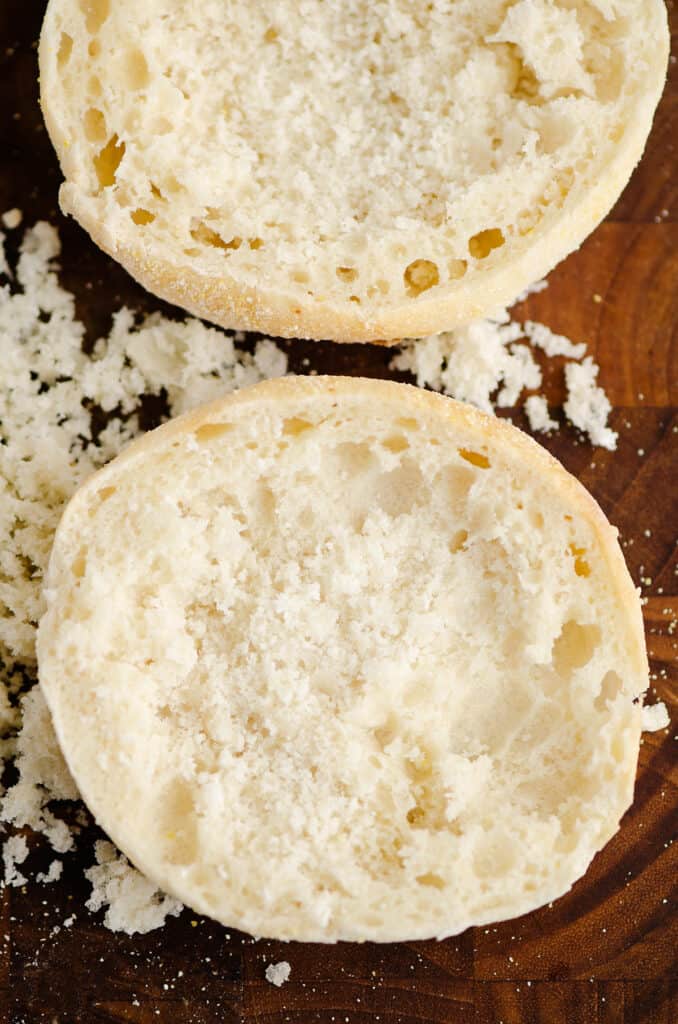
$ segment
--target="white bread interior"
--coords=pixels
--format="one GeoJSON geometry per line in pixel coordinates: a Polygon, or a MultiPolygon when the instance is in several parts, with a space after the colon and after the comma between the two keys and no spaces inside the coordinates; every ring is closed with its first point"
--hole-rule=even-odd
{"type": "Polygon", "coordinates": [[[641,697],[648,680],[640,604],[610,525],[587,491],[538,445],[510,425],[449,399],[391,382],[318,377],[266,382],[188,414],[147,435],[83,485],[69,504],[58,529],[46,582],[47,611],[39,627],[39,676],[67,762],[85,801],[117,845],[154,882],[196,910],[256,935],[303,940],[403,940],[440,936],[526,912],[565,893],[615,831],[632,798],[641,727],[641,697]]]}

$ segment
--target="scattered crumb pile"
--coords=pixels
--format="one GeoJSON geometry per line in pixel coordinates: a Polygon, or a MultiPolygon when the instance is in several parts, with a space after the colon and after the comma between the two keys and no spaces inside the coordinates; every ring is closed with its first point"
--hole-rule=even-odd
{"type": "Polygon", "coordinates": [[[51,801],[78,800],[78,793],[61,754],[51,723],[49,712],[39,687],[34,687],[21,697],[22,722],[16,745],[16,765],[20,778],[8,791],[0,803],[0,820],[44,834],[55,851],[62,854],[74,848],[74,832],[46,806],[51,801]]]}
{"type": "MultiPolygon", "coordinates": [[[[42,221],[25,231],[16,267],[10,268],[0,230],[0,762],[14,756],[18,779],[4,794],[0,785],[0,823],[43,834],[58,854],[69,853],[88,817],[81,807],[66,824],[53,805],[79,798],[60,753],[41,691],[35,684],[35,629],[43,609],[41,582],[62,508],[84,477],[116,455],[142,429],[141,420],[149,399],[162,408],[162,418],[176,415],[225,392],[287,373],[287,356],[270,340],[259,341],[252,354],[237,348],[238,338],[191,319],[175,323],[155,314],[141,320],[125,307],[115,314],[110,333],[85,351],[85,327],[76,317],[74,296],[59,286],[56,261],[61,247],[56,230],[42,221]]],[[[393,366],[416,374],[417,381],[491,411],[494,392],[498,407],[515,405],[524,389],[538,389],[542,374],[524,337],[547,354],[566,356],[567,417],[597,444],[614,449],[617,436],[606,426],[610,404],[595,382],[598,369],[580,346],[536,323],[516,324],[506,314],[403,347],[393,366]]],[[[131,934],[151,930],[182,909],[178,902],[159,892],[104,840],[95,844],[96,863],[85,873],[94,890],[86,906],[93,911],[106,907],[105,925],[131,934]]],[[[15,833],[5,840],[2,852],[5,885],[20,886],[27,882],[24,865],[31,851],[24,835],[15,833]]],[[[556,429],[543,396],[532,394],[524,402],[527,415],[534,430],[556,429]]],[[[669,724],[665,707],[645,708],[644,727],[657,730],[669,724]]],[[[266,980],[279,987],[290,977],[290,965],[284,961],[267,967],[266,980]]],[[[34,879],[44,885],[60,879],[64,863],[57,859],[34,879]]],[[[22,222],[21,212],[13,209],[0,218],[6,230],[15,230],[22,222]]]]}
{"type": "Polygon", "coordinates": [[[660,731],[668,727],[670,723],[670,719],[667,708],[663,702],[659,702],[653,705],[644,706],[642,710],[642,727],[644,732],[653,732],[660,731]]]}
{"type": "Polygon", "coordinates": [[[111,931],[129,931],[130,922],[134,922],[134,931],[145,933],[162,926],[168,916],[178,916],[183,908],[181,903],[170,896],[160,893],[148,879],[132,867],[110,842],[101,839],[95,843],[96,864],[84,873],[93,888],[92,895],[85,905],[93,912],[107,906],[104,923],[111,931]]]}
{"type": "MultiPolygon", "coordinates": [[[[568,338],[554,333],[545,325],[531,321],[521,324],[512,320],[507,310],[501,310],[494,319],[480,320],[446,333],[406,343],[391,364],[393,369],[413,373],[419,386],[426,386],[472,404],[489,413],[495,409],[516,406],[525,390],[535,391],[542,385],[542,372],[530,347],[541,349],[548,358],[565,357],[565,381],[568,396],[563,409],[568,419],[596,445],[612,450],[616,448],[617,434],[606,425],[612,407],[603,390],[596,383],[599,369],[590,356],[585,357],[586,347],[583,343],[573,344],[568,338]]],[[[523,403],[530,427],[535,432],[558,430],[559,422],[551,417],[546,400],[542,395],[532,394],[523,403]]],[[[541,291],[548,285],[543,280],[517,298],[520,302],[532,292],[541,291]]]]}
{"type": "MultiPolygon", "coordinates": [[[[175,415],[227,391],[287,372],[287,357],[270,341],[259,341],[253,354],[238,350],[235,338],[192,319],[177,324],[155,315],[140,321],[126,308],[116,313],[109,336],[97,341],[90,355],[84,354],[85,328],[76,318],[74,297],[59,285],[55,262],[61,248],[55,228],[40,222],[25,232],[16,268],[10,270],[0,232],[0,272],[7,279],[0,287],[0,674],[0,756],[14,757],[19,779],[0,799],[0,821],[44,834],[55,851],[62,855],[74,847],[79,827],[88,821],[82,810],[79,824],[66,824],[53,809],[52,802],[77,800],[78,794],[59,750],[41,690],[35,685],[35,629],[42,611],[42,579],[61,509],[83,478],[110,459],[139,432],[145,396],[163,396],[165,415],[175,415]]],[[[178,903],[162,895],[107,844],[97,844],[96,863],[87,874],[94,887],[89,909],[108,905],[106,923],[113,928],[133,932],[158,927],[168,913],[178,913],[178,903]]],[[[27,880],[19,869],[29,853],[25,837],[14,834],[4,843],[5,884],[22,886],[27,880]]],[[[63,863],[56,861],[35,879],[46,884],[59,878],[63,863]]],[[[17,210],[1,218],[7,229],[21,224],[17,210]]]]}
{"type": "Polygon", "coordinates": [[[265,977],[268,982],[277,987],[281,987],[289,978],[291,973],[291,967],[288,961],[282,961],[274,964],[271,964],[266,968],[265,977]]]}
{"type": "Polygon", "coordinates": [[[24,864],[29,852],[26,840],[23,836],[15,835],[6,840],[3,847],[2,856],[5,873],[5,885],[18,887],[24,885],[28,880],[18,869],[18,865],[24,864]]]}

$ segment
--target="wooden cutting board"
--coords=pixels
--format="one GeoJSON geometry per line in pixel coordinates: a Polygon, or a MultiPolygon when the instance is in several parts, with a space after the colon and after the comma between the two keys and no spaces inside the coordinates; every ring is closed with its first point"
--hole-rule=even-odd
{"type": "MultiPolygon", "coordinates": [[[[678,843],[671,845],[678,816],[677,732],[678,728],[678,559],[676,554],[678,418],[675,407],[678,377],[678,73],[674,62],[645,157],[612,214],[579,251],[552,273],[548,290],[529,299],[515,317],[540,320],[575,340],[585,340],[601,367],[601,380],[615,408],[611,423],[621,435],[614,454],[589,447],[568,427],[542,442],[588,487],[620,530],[629,567],[647,599],[645,614],[655,694],[672,707],[673,728],[644,738],[634,804],[617,835],[571,892],[552,906],[496,927],[469,930],[453,940],[380,946],[343,944],[328,947],[260,941],[222,928],[187,911],[159,931],[137,938],[111,934],[83,907],[90,890],[81,871],[91,864],[94,830],[79,843],[83,854],[67,857],[61,882],[0,892],[0,1020],[18,1024],[92,1024],[121,1021],[148,1024],[480,1024],[676,1024],[678,1017],[676,882],[678,843]],[[264,979],[266,965],[285,959],[292,965],[291,979],[278,990],[264,979]]],[[[45,0],[0,0],[0,212],[18,206],[29,224],[44,217],[59,227],[64,245],[62,281],[78,298],[78,313],[94,337],[108,329],[111,312],[123,303],[144,310],[164,308],[94,247],[79,227],[58,215],[56,197],[60,174],[38,110],[36,46],[45,0]]],[[[285,344],[295,370],[389,377],[390,353],[377,347],[304,342],[285,344]]],[[[563,401],[562,367],[550,366],[546,376],[550,401],[563,401]]],[[[36,839],[34,861],[51,859],[36,839]]],[[[678,13],[670,2],[670,17],[678,32],[678,13]]],[[[526,428],[522,414],[512,412],[513,421],[526,428]]]]}

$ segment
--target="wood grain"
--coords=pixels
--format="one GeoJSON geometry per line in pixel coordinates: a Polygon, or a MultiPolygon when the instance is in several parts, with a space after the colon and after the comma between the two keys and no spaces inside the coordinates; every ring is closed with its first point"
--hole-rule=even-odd
{"type": "MultiPolygon", "coordinates": [[[[0,901],[0,1020],[14,1024],[157,1024],[470,1024],[675,1024],[678,1018],[676,883],[678,843],[673,843],[678,809],[675,726],[678,703],[678,559],[676,550],[678,417],[675,410],[678,379],[678,71],[674,63],[645,157],[607,222],[551,275],[549,290],[531,297],[520,312],[589,344],[601,367],[601,380],[614,404],[613,424],[621,434],[617,453],[591,449],[568,426],[543,442],[592,492],[619,528],[631,573],[648,598],[645,613],[654,694],[672,707],[674,728],[644,738],[634,803],[616,836],[570,893],[553,905],[512,922],[470,931],[448,941],[379,946],[342,944],[330,947],[256,941],[185,912],[159,932],[136,938],[110,934],[83,906],[89,890],[81,871],[91,863],[95,830],[86,830],[58,885],[3,891],[0,901]],[[278,990],[264,980],[266,964],[283,959],[292,965],[291,980],[278,990]]],[[[28,223],[45,217],[58,225],[64,243],[62,280],[74,293],[91,341],[109,328],[112,311],[124,303],[136,309],[173,311],[148,295],[56,211],[59,172],[41,120],[37,99],[35,47],[45,0],[2,0],[0,7],[0,210],[21,207],[28,223]]],[[[285,342],[294,369],[388,377],[391,353],[377,347],[285,342]]],[[[562,365],[551,361],[545,369],[549,399],[558,403],[563,397],[562,365]]],[[[31,836],[31,869],[45,868],[51,857],[31,836]]],[[[511,419],[526,428],[523,415],[511,410],[511,419]]],[[[678,32],[678,14],[670,3],[670,18],[678,32]]]]}

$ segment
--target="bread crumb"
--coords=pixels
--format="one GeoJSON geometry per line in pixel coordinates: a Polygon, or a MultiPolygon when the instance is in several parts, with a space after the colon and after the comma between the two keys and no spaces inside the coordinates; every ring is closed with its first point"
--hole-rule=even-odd
{"type": "Polygon", "coordinates": [[[531,430],[537,432],[548,432],[559,428],[558,422],[550,417],[546,399],[540,395],[532,395],[527,398],[524,406],[529,424],[531,430]]]}
{"type": "Polygon", "coordinates": [[[5,841],[2,852],[2,858],[4,866],[4,885],[18,887],[27,883],[27,878],[17,870],[17,866],[25,861],[29,852],[26,840],[23,836],[17,835],[9,838],[5,841]]]}
{"type": "Polygon", "coordinates": [[[661,701],[653,705],[643,706],[642,711],[642,730],[645,732],[655,732],[660,731],[668,727],[670,723],[670,717],[665,704],[661,701]]]}
{"type": "Polygon", "coordinates": [[[271,964],[266,968],[265,975],[267,981],[271,984],[277,987],[281,987],[289,978],[291,973],[291,965],[286,961],[282,961],[274,964],[271,964]]]}
{"type": "Polygon", "coordinates": [[[39,872],[36,876],[36,881],[43,884],[49,884],[60,879],[63,872],[63,862],[58,860],[53,860],[50,864],[47,872],[39,872]]]}
{"type": "Polygon", "coordinates": [[[8,791],[0,803],[0,820],[21,827],[27,826],[46,835],[53,848],[62,854],[72,848],[74,842],[72,834],[65,823],[57,818],[47,805],[51,800],[76,800],[78,794],[61,754],[53,729],[50,715],[39,687],[35,686],[21,701],[23,719],[22,728],[17,739],[16,758],[19,779],[8,791]]]}
{"type": "Polygon", "coordinates": [[[586,345],[582,343],[573,343],[569,338],[555,333],[546,325],[532,321],[526,321],[523,326],[524,333],[532,343],[543,350],[549,358],[557,356],[564,356],[577,360],[581,359],[586,353],[586,345]]]}
{"type": "Polygon", "coordinates": [[[154,884],[128,863],[125,857],[118,853],[112,843],[101,839],[95,843],[96,864],[84,872],[85,876],[92,885],[92,894],[85,904],[93,913],[106,906],[104,924],[112,931],[122,931],[129,935],[138,933],[143,934],[162,926],[168,916],[179,916],[184,906],[174,898],[160,892],[154,884]]]}
{"type": "Polygon", "coordinates": [[[13,230],[20,226],[23,218],[22,211],[17,208],[13,208],[3,213],[1,219],[4,226],[9,230],[13,230]]]}
{"type": "Polygon", "coordinates": [[[567,391],[567,399],[564,405],[564,411],[569,420],[590,438],[592,444],[611,450],[616,450],[618,434],[606,425],[612,407],[604,391],[596,384],[599,368],[588,355],[581,363],[569,362],[565,368],[565,376],[567,391]]]}

